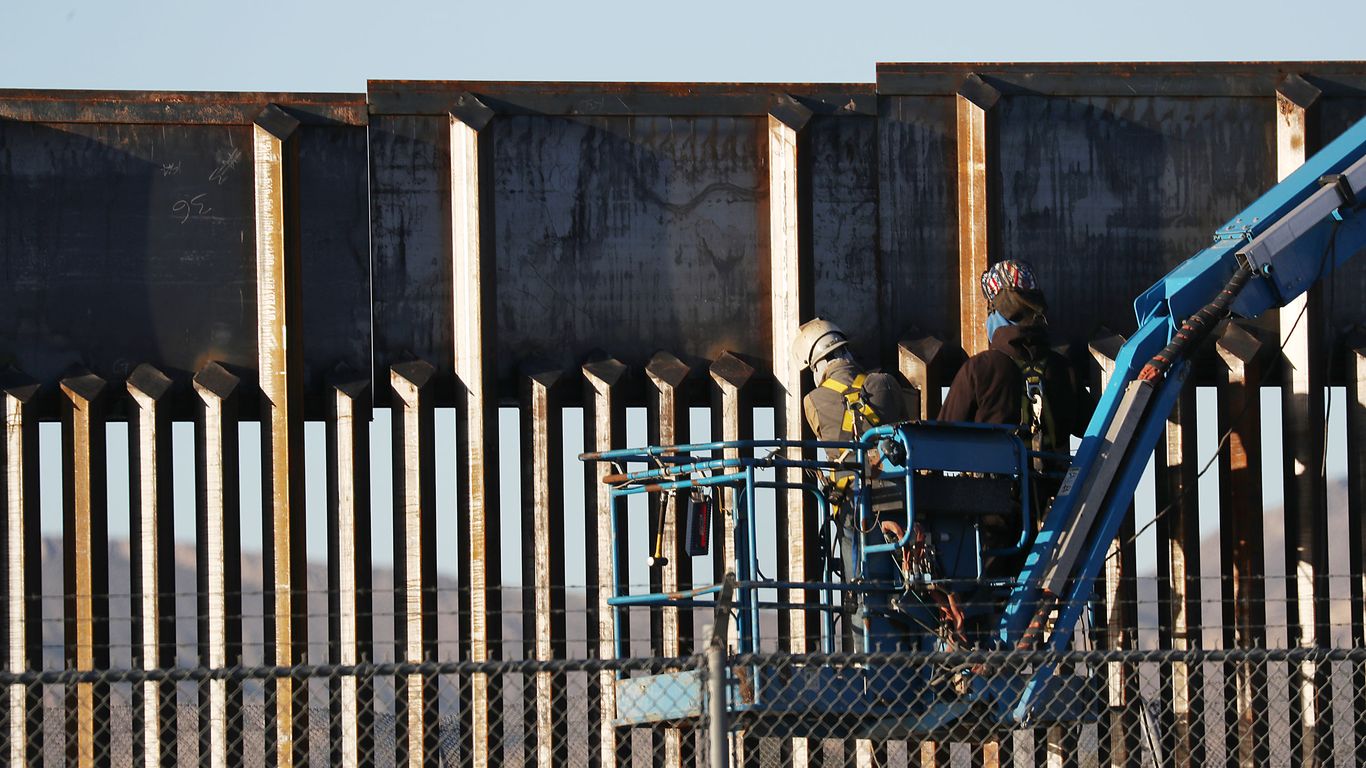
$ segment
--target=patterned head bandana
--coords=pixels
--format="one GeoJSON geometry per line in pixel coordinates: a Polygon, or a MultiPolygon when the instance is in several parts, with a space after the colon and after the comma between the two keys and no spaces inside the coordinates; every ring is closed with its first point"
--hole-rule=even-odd
{"type": "Polygon", "coordinates": [[[1011,259],[999,262],[988,268],[982,275],[980,280],[982,292],[989,304],[994,304],[997,295],[1004,289],[1011,289],[1017,291],[1038,291],[1038,284],[1033,267],[1027,261],[1011,259]]]}

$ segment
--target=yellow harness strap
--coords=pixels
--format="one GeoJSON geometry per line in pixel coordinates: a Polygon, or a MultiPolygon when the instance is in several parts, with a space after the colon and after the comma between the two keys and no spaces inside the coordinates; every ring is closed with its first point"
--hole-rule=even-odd
{"type": "Polygon", "coordinates": [[[876,413],[869,405],[862,400],[862,387],[866,379],[866,374],[861,373],[856,376],[851,383],[847,385],[829,378],[822,382],[821,386],[842,395],[846,402],[846,406],[841,425],[842,432],[848,433],[857,438],[853,433],[854,425],[854,415],[855,409],[873,424],[877,425],[878,419],[876,413]]]}

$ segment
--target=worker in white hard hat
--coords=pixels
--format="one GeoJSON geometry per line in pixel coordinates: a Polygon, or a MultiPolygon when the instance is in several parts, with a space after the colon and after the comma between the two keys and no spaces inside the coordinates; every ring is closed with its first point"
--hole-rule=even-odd
{"type": "Polygon", "coordinates": [[[816,388],[804,397],[803,404],[806,418],[817,438],[824,441],[845,441],[855,439],[872,426],[905,420],[905,401],[900,386],[892,376],[881,372],[865,372],[849,352],[847,335],[830,320],[816,318],[800,326],[792,350],[793,356],[803,369],[811,369],[816,388]]]}

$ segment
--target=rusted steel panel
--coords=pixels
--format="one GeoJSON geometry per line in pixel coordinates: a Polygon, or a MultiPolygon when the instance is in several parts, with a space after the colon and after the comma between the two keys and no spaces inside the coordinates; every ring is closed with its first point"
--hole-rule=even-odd
{"type": "MultiPolygon", "coordinates": [[[[454,355],[451,261],[449,119],[444,107],[440,115],[416,117],[374,117],[369,127],[371,268],[373,297],[374,371],[387,371],[391,365],[416,357],[427,360],[440,371],[453,371],[454,355]]],[[[383,405],[388,387],[376,388],[376,405],[383,405]]]]}
{"type": "MultiPolygon", "coordinates": [[[[1157,588],[1159,648],[1183,651],[1200,647],[1201,609],[1200,527],[1197,480],[1200,458],[1196,453],[1196,409],[1194,379],[1189,379],[1167,420],[1165,440],[1158,448],[1155,496],[1158,518],[1156,523],[1158,580],[1157,588]]],[[[1174,662],[1159,676],[1165,712],[1171,713],[1163,724],[1168,733],[1164,746],[1174,766],[1201,765],[1205,754],[1203,713],[1205,709],[1203,665],[1174,662]]]]}
{"type": "Polygon", "coordinates": [[[1004,92],[1067,97],[1111,96],[1116,95],[1179,97],[1264,97],[1271,93],[1281,78],[1290,73],[1310,73],[1317,86],[1333,90],[1361,90],[1366,87],[1366,74],[1358,62],[1231,62],[998,63],[882,63],[877,66],[877,88],[879,95],[931,95],[952,94],[964,77],[973,72],[1004,92]]]}
{"type": "MultiPolygon", "coordinates": [[[[393,446],[395,630],[396,657],[406,662],[419,663],[437,658],[436,593],[435,437],[433,383],[435,368],[423,360],[391,366],[390,383],[393,390],[393,446]]],[[[436,759],[438,748],[437,679],[412,673],[396,679],[396,764],[424,767],[436,759]]]]}
{"type": "Polygon", "coordinates": [[[855,356],[870,366],[878,364],[882,350],[878,342],[887,333],[879,309],[884,292],[889,288],[880,273],[878,254],[878,123],[874,117],[832,116],[816,114],[805,127],[811,218],[806,232],[812,252],[812,271],[807,285],[812,297],[812,315],[831,319],[849,335],[855,356]]]}
{"type": "MultiPolygon", "coordinates": [[[[770,344],[767,262],[759,250],[759,211],[765,204],[762,149],[763,122],[752,118],[564,118],[524,116],[499,118],[494,180],[497,223],[497,334],[501,348],[570,368],[596,348],[612,349],[626,365],[643,366],[656,349],[669,349],[687,359],[714,359],[727,349],[767,358],[770,344]]],[[[505,380],[515,370],[516,356],[501,355],[498,375],[505,380]]]]}
{"type": "MultiPolygon", "coordinates": [[[[109,601],[108,556],[109,552],[105,444],[105,380],[86,372],[61,379],[63,448],[67,451],[62,464],[63,492],[64,597],[63,606],[66,668],[84,671],[109,668],[109,601]]],[[[66,686],[67,764],[93,767],[110,748],[109,683],[84,683],[66,686]]]]}
{"type": "MultiPolygon", "coordinates": [[[[40,386],[10,372],[5,372],[3,383],[4,423],[3,449],[4,471],[6,601],[5,610],[6,637],[5,669],[17,673],[42,666],[41,543],[40,525],[37,406],[40,396],[40,386]]],[[[8,731],[8,749],[4,759],[11,765],[36,764],[41,761],[41,717],[28,715],[42,711],[42,698],[37,688],[15,684],[4,693],[8,706],[8,720],[1,726],[8,731]]]]}
{"type": "Polygon", "coordinates": [[[960,342],[957,309],[958,249],[955,167],[955,97],[950,93],[938,98],[882,97],[879,101],[879,186],[880,278],[884,286],[879,299],[879,310],[885,335],[882,341],[882,360],[896,357],[895,345],[901,332],[916,325],[930,334],[956,344],[960,342]]]}
{"type": "Polygon", "coordinates": [[[366,131],[348,126],[323,126],[302,124],[298,132],[298,220],[303,310],[301,316],[307,344],[302,358],[309,419],[324,419],[336,393],[325,377],[339,368],[370,373],[372,360],[369,202],[366,131]]]}
{"type": "MultiPolygon", "coordinates": [[[[615,586],[623,587],[629,580],[627,556],[618,557],[624,572],[614,573],[613,558],[628,540],[626,505],[622,504],[614,522],[609,496],[609,487],[601,481],[610,469],[603,461],[585,464],[585,488],[584,529],[588,536],[585,566],[589,581],[587,600],[589,656],[593,658],[610,659],[615,657],[614,639],[619,629],[622,641],[629,643],[629,623],[616,626],[613,611],[606,603],[615,586]]],[[[585,414],[584,446],[591,451],[609,450],[619,445],[625,434],[625,409],[621,389],[627,367],[617,360],[610,358],[583,365],[585,414]]],[[[619,744],[613,722],[615,715],[615,688],[613,671],[604,671],[596,675],[588,674],[588,766],[606,768],[617,764],[619,744]]],[[[629,751],[630,739],[624,739],[620,745],[629,751]]]]}
{"type": "Polygon", "coordinates": [[[0,326],[12,329],[0,343],[0,354],[46,382],[75,362],[110,380],[123,380],[139,362],[149,362],[172,374],[192,373],[210,358],[249,367],[255,363],[250,130],[236,125],[170,129],[161,126],[0,122],[0,246],[10,278],[0,284],[0,326]]]}
{"type": "MultiPolygon", "coordinates": [[[[1276,347],[1265,342],[1256,326],[1237,321],[1228,324],[1215,346],[1228,372],[1220,389],[1219,432],[1229,434],[1227,448],[1220,453],[1219,466],[1221,565],[1226,577],[1221,584],[1225,648],[1253,648],[1267,645],[1264,561],[1261,426],[1259,393],[1276,347]]],[[[1237,664],[1225,667],[1226,737],[1227,754],[1240,765],[1266,765],[1269,753],[1266,703],[1261,697],[1267,681],[1264,665],[1237,664]]]]}
{"type": "Polygon", "coordinates": [[[809,109],[818,113],[871,114],[875,110],[872,84],[694,83],[548,82],[480,81],[397,81],[373,80],[368,83],[368,98],[371,115],[444,113],[461,93],[473,94],[500,114],[562,116],[740,116],[761,117],[767,114],[773,93],[791,93],[809,109]]]}
{"type": "MultiPolygon", "coordinates": [[[[240,379],[216,363],[210,363],[195,375],[193,385],[198,401],[196,409],[196,557],[199,663],[211,668],[225,668],[240,665],[242,657],[241,533],[239,487],[238,423],[240,379]]],[[[200,750],[205,762],[217,768],[242,761],[242,737],[243,729],[240,682],[212,679],[200,685],[200,750]]]]}
{"type": "MultiPolygon", "coordinates": [[[[133,668],[158,669],[174,666],[176,641],[174,548],[173,467],[171,413],[174,387],[172,380],[150,365],[138,365],[125,385],[133,403],[129,418],[130,528],[132,655],[133,668]]],[[[175,741],[162,738],[163,707],[175,693],[172,685],[150,680],[133,689],[132,730],[134,754],[143,755],[148,768],[175,760],[175,741]]]]}
{"type": "MultiPolygon", "coordinates": [[[[341,374],[334,378],[326,416],[328,554],[329,662],[346,666],[374,659],[369,429],[371,420],[369,375],[341,374]]],[[[370,677],[340,676],[330,680],[331,764],[355,768],[375,750],[374,723],[374,684],[370,677]]]]}
{"type": "Polygon", "coordinates": [[[1029,259],[1034,265],[1050,304],[1049,323],[1060,339],[1082,339],[1099,324],[1123,330],[1135,327],[1130,299],[1207,243],[1210,233],[1274,182],[1273,130],[1268,109],[1269,89],[1263,98],[1194,100],[1153,97],[1048,98],[1006,95],[999,104],[1000,153],[995,170],[1001,192],[998,256],[1029,259]],[[1115,301],[1096,301],[1096,297],[1123,297],[1115,301]]]}
{"type": "Polygon", "coordinates": [[[176,125],[230,125],[249,126],[266,103],[285,103],[295,116],[310,122],[362,126],[367,118],[363,94],[146,91],[0,89],[0,118],[25,122],[176,125]]]}
{"type": "MultiPolygon", "coordinates": [[[[303,662],[307,628],[305,524],[303,469],[303,377],[302,350],[306,343],[302,330],[301,271],[298,216],[298,120],[273,105],[262,111],[253,125],[252,155],[255,222],[258,368],[263,426],[263,525],[267,579],[266,654],[282,667],[303,662]]],[[[275,710],[267,713],[267,750],[275,753],[279,765],[288,768],[307,760],[307,689],[288,677],[266,681],[274,696],[275,710]]]]}
{"type": "MultiPolygon", "coordinates": [[[[1328,593],[1327,490],[1324,472],[1324,389],[1326,374],[1323,328],[1323,285],[1317,285],[1279,310],[1279,331],[1282,359],[1280,370],[1282,402],[1284,502],[1286,539],[1287,607],[1289,643],[1302,647],[1328,646],[1330,630],[1328,593]]],[[[1291,718],[1291,752],[1310,766],[1319,758],[1332,763],[1331,693],[1329,689],[1329,665],[1302,664],[1292,671],[1289,695],[1291,718]]],[[[1311,147],[1321,91],[1294,74],[1279,84],[1274,101],[1277,179],[1282,180],[1299,168],[1315,148],[1311,147]]]]}
{"type": "MultiPolygon", "coordinates": [[[[534,626],[524,635],[524,657],[545,660],[567,657],[564,484],[562,408],[565,397],[563,372],[557,369],[528,371],[524,377],[521,404],[523,573],[524,613],[533,619],[534,626]]],[[[534,697],[524,701],[528,712],[527,739],[534,748],[534,756],[526,760],[540,768],[552,768],[568,749],[568,680],[566,674],[537,671],[534,682],[534,697]]]]}

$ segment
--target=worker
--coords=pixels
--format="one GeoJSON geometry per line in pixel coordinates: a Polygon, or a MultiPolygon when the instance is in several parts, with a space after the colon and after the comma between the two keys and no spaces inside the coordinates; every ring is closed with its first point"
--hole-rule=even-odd
{"type": "Polygon", "coordinates": [[[831,321],[817,318],[800,326],[791,352],[802,369],[810,368],[816,388],[803,399],[804,412],[808,423],[820,441],[845,441],[857,439],[868,427],[905,420],[905,401],[900,386],[892,376],[879,372],[865,372],[849,352],[847,335],[831,321]]]}
{"type": "MultiPolygon", "coordinates": [[[[865,371],[851,355],[846,334],[835,323],[818,317],[800,326],[791,353],[802,369],[810,369],[816,386],[803,400],[805,418],[819,440],[832,442],[857,440],[870,427],[906,420],[905,396],[895,378],[885,373],[865,371]]],[[[855,592],[843,594],[843,633],[847,650],[899,651],[907,632],[904,620],[889,603],[887,594],[875,592],[862,596],[855,592]]],[[[854,473],[848,472],[829,477],[826,492],[831,501],[840,554],[831,569],[841,574],[845,581],[892,582],[894,571],[891,557],[869,559],[866,573],[857,574],[854,539],[862,534],[853,506],[845,496],[847,483],[854,473]]],[[[833,461],[845,461],[852,450],[825,450],[833,461]]],[[[821,527],[823,552],[831,549],[824,520],[821,527]]],[[[879,481],[870,481],[870,490],[876,500],[879,481]]],[[[877,466],[876,451],[869,454],[870,465],[877,466]]]]}
{"type": "Polygon", "coordinates": [[[1046,316],[1047,303],[1031,265],[1022,260],[1005,260],[990,267],[981,275],[980,286],[990,308],[986,323],[988,349],[971,357],[955,376],[939,416],[939,420],[1021,425],[1034,450],[1065,452],[1069,449],[1068,435],[1082,436],[1093,406],[1068,358],[1051,348],[1046,316]]]}

